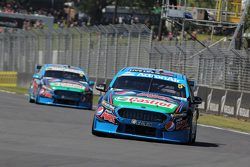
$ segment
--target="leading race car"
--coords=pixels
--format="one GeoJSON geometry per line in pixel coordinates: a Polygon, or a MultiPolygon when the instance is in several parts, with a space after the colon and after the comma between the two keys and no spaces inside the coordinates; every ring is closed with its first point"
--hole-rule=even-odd
{"type": "Polygon", "coordinates": [[[90,81],[82,69],[80,68],[67,65],[53,64],[46,64],[42,66],[36,66],[36,72],[33,76],[32,82],[31,82],[29,90],[29,101],[38,103],[43,104],[47,104],[65,106],[88,109],[92,109],[93,89],[94,82],[90,81]]]}
{"type": "Polygon", "coordinates": [[[98,107],[93,118],[92,132],[94,135],[113,134],[123,136],[174,142],[187,143],[191,144],[195,142],[197,125],[198,113],[197,105],[201,103],[202,99],[193,95],[192,85],[194,86],[193,82],[189,81],[184,75],[163,70],[133,67],[127,67],[118,72],[107,89],[105,84],[100,84],[96,86],[96,89],[106,93],[100,97],[98,107]]]}

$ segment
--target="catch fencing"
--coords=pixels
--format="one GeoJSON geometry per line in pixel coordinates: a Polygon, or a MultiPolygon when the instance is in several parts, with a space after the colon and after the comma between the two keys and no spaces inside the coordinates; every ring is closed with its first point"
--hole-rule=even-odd
{"type": "Polygon", "coordinates": [[[199,107],[202,111],[215,113],[218,114],[224,114],[236,117],[250,118],[250,106],[249,102],[250,98],[250,55],[245,51],[241,51],[232,49],[228,49],[229,44],[222,39],[222,40],[215,43],[207,47],[203,48],[201,46],[198,42],[184,42],[173,45],[166,45],[166,43],[160,44],[155,44],[152,48],[148,50],[150,59],[150,67],[154,67],[166,69],[185,74],[190,79],[196,81],[198,86],[195,93],[203,99],[203,103],[199,107]]]}
{"type": "Polygon", "coordinates": [[[34,70],[35,64],[55,63],[62,64],[67,64],[82,67],[91,78],[98,82],[103,82],[109,80],[122,68],[128,66],[148,66],[148,53],[144,50],[151,47],[151,31],[146,26],[141,24],[127,25],[123,25],[95,26],[91,27],[71,28],[57,29],[52,31],[36,29],[29,31],[19,31],[12,33],[6,33],[0,34],[0,71],[17,71],[19,74],[19,85],[27,85],[34,70]]]}

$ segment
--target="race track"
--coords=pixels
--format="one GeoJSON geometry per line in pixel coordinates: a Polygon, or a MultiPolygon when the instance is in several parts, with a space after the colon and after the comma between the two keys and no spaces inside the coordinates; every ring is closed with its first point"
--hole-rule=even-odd
{"type": "Polygon", "coordinates": [[[245,167],[250,166],[250,136],[226,131],[202,127],[198,127],[197,143],[192,146],[164,143],[151,142],[134,140],[111,138],[102,138],[91,135],[91,124],[94,111],[83,110],[60,107],[30,104],[24,96],[4,93],[0,92],[0,167],[75,167],[83,167],[94,166],[111,167],[115,166],[120,167],[156,167],[160,166],[169,167],[245,167]]]}

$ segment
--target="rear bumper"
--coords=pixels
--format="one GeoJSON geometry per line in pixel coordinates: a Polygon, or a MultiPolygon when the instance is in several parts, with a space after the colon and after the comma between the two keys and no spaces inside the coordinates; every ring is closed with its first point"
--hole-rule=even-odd
{"type": "Polygon", "coordinates": [[[87,103],[77,101],[73,101],[72,99],[72,104],[62,103],[64,102],[57,103],[58,100],[62,100],[61,99],[49,98],[39,96],[37,99],[37,103],[51,105],[60,106],[71,107],[83,109],[92,109],[92,100],[89,101],[91,102],[85,102],[87,103]],[[74,103],[76,104],[73,104],[74,103]]]}
{"type": "MultiPolygon", "coordinates": [[[[189,140],[190,130],[186,129],[187,130],[170,131],[172,132],[165,131],[161,129],[155,129],[155,135],[144,135],[136,133],[127,132],[125,129],[126,129],[126,126],[133,126],[131,127],[135,126],[131,124],[113,124],[106,121],[102,121],[94,117],[93,124],[93,131],[103,133],[116,135],[121,136],[125,136],[133,138],[147,139],[151,140],[164,141],[171,142],[184,143],[188,143],[189,140]]],[[[146,127],[142,127],[140,128],[144,128],[146,127]]]]}

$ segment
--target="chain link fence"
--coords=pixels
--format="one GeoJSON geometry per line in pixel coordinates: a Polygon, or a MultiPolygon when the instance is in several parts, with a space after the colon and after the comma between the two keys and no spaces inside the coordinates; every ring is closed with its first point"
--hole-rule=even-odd
{"type": "Polygon", "coordinates": [[[6,33],[0,34],[0,71],[18,71],[21,80],[28,76],[27,82],[34,71],[35,64],[55,63],[72,65],[84,68],[87,74],[94,80],[98,82],[103,82],[108,81],[122,68],[128,66],[139,66],[157,68],[161,68],[186,74],[191,79],[195,80],[200,85],[243,91],[250,91],[250,57],[247,53],[238,51],[233,49],[228,50],[229,43],[222,40],[206,47],[195,41],[171,42],[152,42],[152,33],[145,25],[139,24],[129,25],[124,24],[120,25],[99,26],[63,29],[58,29],[51,31],[45,30],[20,31],[12,33],[6,33]]]}
{"type": "Polygon", "coordinates": [[[32,74],[34,71],[35,64],[55,63],[62,64],[67,64],[82,67],[91,78],[99,82],[110,80],[120,69],[126,66],[148,66],[148,53],[144,50],[151,47],[151,32],[145,25],[139,24],[132,25],[117,25],[85,27],[78,28],[58,29],[51,31],[45,30],[20,31],[12,33],[6,33],[0,34],[0,71],[16,71],[21,75],[20,79],[24,79],[25,75],[32,74]]]}
{"type": "Polygon", "coordinates": [[[205,48],[198,43],[193,41],[185,42],[178,44],[172,45],[160,44],[156,44],[150,49],[148,51],[150,59],[150,67],[154,67],[166,69],[177,72],[186,74],[189,78],[195,80],[198,85],[204,85],[212,87],[235,90],[244,91],[250,91],[250,55],[246,52],[232,49],[228,50],[229,42],[224,42],[224,39],[221,40],[205,48]]]}

